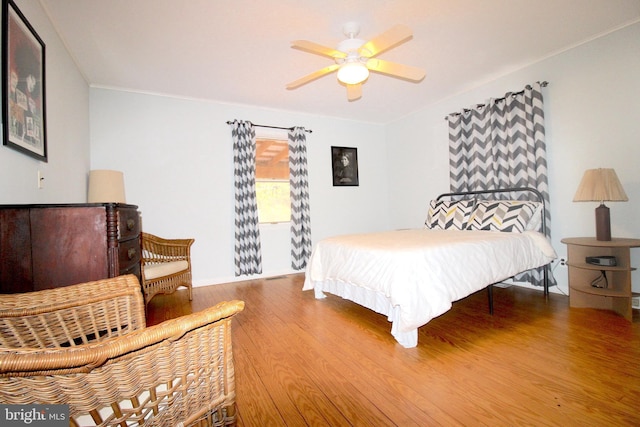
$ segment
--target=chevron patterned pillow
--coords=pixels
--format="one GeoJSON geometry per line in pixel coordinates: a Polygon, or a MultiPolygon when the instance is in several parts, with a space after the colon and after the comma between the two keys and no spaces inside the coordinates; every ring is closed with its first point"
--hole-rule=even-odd
{"type": "Polygon", "coordinates": [[[443,200],[439,201],[435,200],[431,200],[427,218],[425,222],[425,227],[432,229],[449,229],[464,230],[475,205],[475,200],[469,200],[457,201],[443,200]]]}
{"type": "Polygon", "coordinates": [[[509,201],[486,201],[482,202],[478,202],[472,214],[467,226],[467,230],[483,230],[494,231],[517,232],[523,232],[526,228],[536,209],[535,204],[531,202],[509,201]]]}

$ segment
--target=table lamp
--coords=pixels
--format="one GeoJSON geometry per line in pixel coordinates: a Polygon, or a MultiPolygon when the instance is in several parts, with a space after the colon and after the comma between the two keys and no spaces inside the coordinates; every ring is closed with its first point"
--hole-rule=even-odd
{"type": "Polygon", "coordinates": [[[89,175],[88,203],[126,203],[123,172],[112,170],[92,170],[89,175]]]}
{"type": "Polygon", "coordinates": [[[628,201],[628,198],[614,170],[614,169],[599,168],[595,169],[586,170],[575,195],[573,201],[578,202],[588,201],[601,203],[595,210],[596,224],[596,239],[600,241],[611,241],[610,212],[608,207],[604,205],[604,201],[628,201]]]}

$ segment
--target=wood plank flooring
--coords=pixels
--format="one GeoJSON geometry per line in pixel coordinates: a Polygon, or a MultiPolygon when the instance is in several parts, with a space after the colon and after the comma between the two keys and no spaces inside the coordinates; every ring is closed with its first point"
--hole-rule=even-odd
{"type": "Polygon", "coordinates": [[[514,287],[494,290],[494,316],[488,314],[486,292],[480,292],[454,304],[451,310],[420,328],[417,348],[403,349],[390,334],[390,326],[385,317],[335,296],[316,301],[312,291],[302,291],[303,274],[195,288],[190,303],[185,290],[155,297],[148,305],[148,325],[199,310],[223,300],[238,299],[246,301],[246,308],[234,319],[233,336],[239,426],[619,426],[640,426],[640,323],[637,318],[631,323],[611,312],[588,309],[569,309],[567,296],[553,294],[546,300],[540,292],[514,287]]]}

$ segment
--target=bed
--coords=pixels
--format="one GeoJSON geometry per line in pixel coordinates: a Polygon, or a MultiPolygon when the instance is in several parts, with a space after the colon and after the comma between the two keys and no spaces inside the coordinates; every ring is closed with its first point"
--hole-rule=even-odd
{"type": "Polygon", "coordinates": [[[313,290],[317,299],[325,298],[327,293],[342,297],[386,316],[391,323],[391,334],[405,348],[417,346],[418,328],[450,309],[453,302],[527,270],[544,267],[544,294],[549,292],[548,264],[557,256],[546,235],[544,198],[537,190],[528,188],[507,189],[461,193],[446,193],[431,201],[424,228],[338,236],[323,239],[315,245],[308,263],[303,290],[313,290]],[[493,194],[508,193],[508,197],[526,193],[532,195],[533,201],[499,200],[493,194]]]}

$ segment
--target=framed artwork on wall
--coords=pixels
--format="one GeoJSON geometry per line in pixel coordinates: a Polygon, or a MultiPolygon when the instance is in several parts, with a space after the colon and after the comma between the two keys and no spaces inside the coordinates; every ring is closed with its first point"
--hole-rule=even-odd
{"type": "Polygon", "coordinates": [[[45,45],[33,28],[12,0],[2,0],[2,33],[3,37],[2,54],[2,110],[3,144],[42,161],[47,162],[45,82],[45,45]]]}
{"type": "Polygon", "coordinates": [[[333,186],[359,186],[358,168],[357,148],[341,147],[332,146],[331,149],[333,186]]]}

